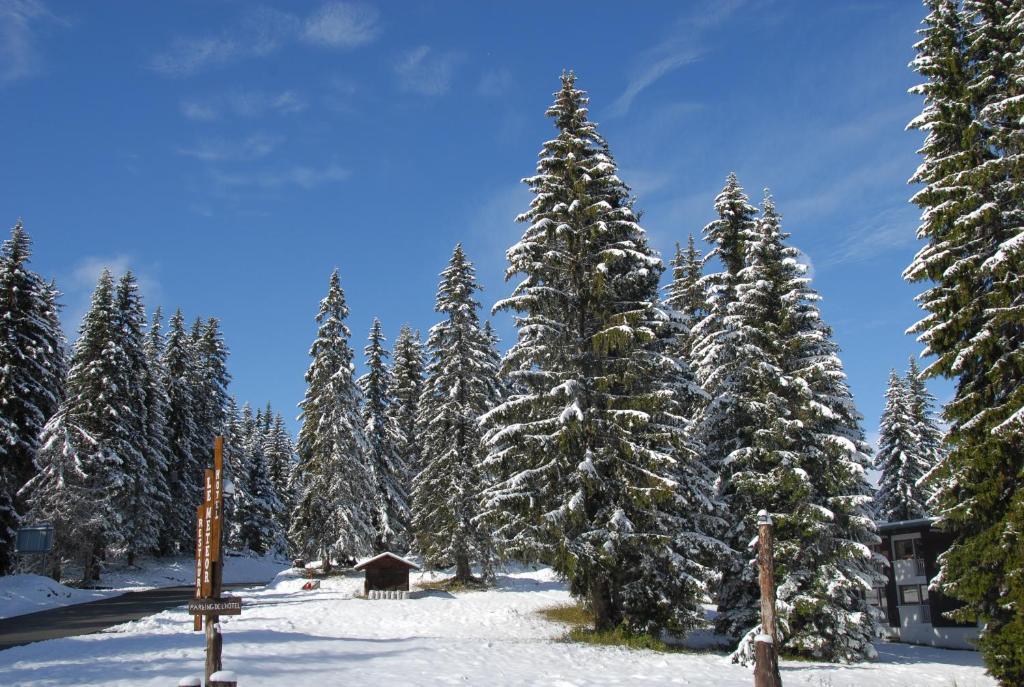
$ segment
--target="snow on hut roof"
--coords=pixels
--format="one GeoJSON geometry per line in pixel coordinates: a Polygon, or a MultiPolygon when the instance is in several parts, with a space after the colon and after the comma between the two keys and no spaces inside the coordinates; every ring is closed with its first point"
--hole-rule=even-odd
{"type": "Polygon", "coordinates": [[[374,562],[382,559],[386,557],[400,562],[412,568],[419,570],[420,566],[411,561],[390,552],[385,552],[375,556],[361,561],[354,566],[354,570],[360,570],[374,562]]]}

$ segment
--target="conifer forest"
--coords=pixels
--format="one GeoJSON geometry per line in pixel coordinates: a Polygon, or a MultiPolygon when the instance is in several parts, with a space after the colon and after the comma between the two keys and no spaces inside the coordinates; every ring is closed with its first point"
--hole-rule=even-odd
{"type": "Polygon", "coordinates": [[[733,174],[712,180],[721,191],[703,199],[704,226],[647,227],[643,201],[591,113],[590,74],[567,69],[530,88],[552,92],[534,168],[502,170],[530,192],[515,218],[520,236],[504,249],[505,283],[483,284],[467,244],[450,245],[447,264],[438,264],[429,330],[379,316],[363,322],[350,317],[349,298],[373,299],[346,289],[346,254],[322,278],[322,301],[290,304],[306,314],[309,344],[303,396],[295,409],[232,394],[231,333],[217,312],[184,312],[172,303],[155,303],[132,270],[103,269],[75,331],[68,329],[60,283],[34,269],[33,217],[16,218],[0,253],[0,575],[35,574],[81,586],[101,584],[108,571],[195,552],[195,520],[215,436],[224,437],[226,548],[232,555],[318,562],[322,573],[343,573],[359,560],[392,551],[471,589],[488,589],[509,565],[548,566],[587,615],[590,632],[681,639],[703,631],[725,640],[731,661],[748,665],[764,632],[756,556],[759,511],[773,520],[778,649],[784,657],[839,664],[874,662],[888,621],[871,594],[884,588],[894,561],[883,550],[883,524],[927,522],[949,540],[927,593],[950,600],[949,622],[977,628],[977,648],[989,676],[1002,686],[1024,685],[1024,4],[1017,0],[925,0],[912,64],[919,114],[905,126],[921,149],[904,195],[920,212],[915,255],[901,277],[916,290],[919,320],[905,323],[919,354],[891,361],[881,418],[862,416],[810,264],[790,239],[785,203],[733,174]],[[20,526],[52,524],[54,549],[46,557],[19,557],[14,546],[20,526]],[[660,255],[648,235],[672,231],[674,254],[660,255]],[[946,379],[952,396],[938,399],[927,383],[946,379]],[[513,336],[500,341],[496,322],[509,320],[513,336]]]}

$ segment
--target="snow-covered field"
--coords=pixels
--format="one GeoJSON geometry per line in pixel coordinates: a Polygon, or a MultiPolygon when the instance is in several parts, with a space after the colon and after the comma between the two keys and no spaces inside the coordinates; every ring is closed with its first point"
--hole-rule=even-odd
{"type": "Polygon", "coordinates": [[[74,589],[58,583],[48,577],[31,574],[0,576],[0,619],[46,610],[53,608],[94,601],[121,594],[117,591],[89,590],[74,589]]]}
{"type": "MultiPolygon", "coordinates": [[[[240,687],[311,684],[321,686],[380,683],[388,679],[406,685],[672,685],[750,687],[751,673],[719,654],[665,654],[555,642],[565,628],[542,619],[534,611],[570,600],[564,586],[546,569],[502,575],[495,590],[468,593],[420,592],[408,601],[366,600],[352,597],[362,586],[359,578],[332,578],[317,591],[300,591],[303,580],[285,572],[266,588],[240,592],[245,598],[244,614],[223,620],[225,668],[238,672],[240,687]]],[[[191,632],[190,617],[179,608],[96,635],[45,642],[0,652],[0,685],[73,685],[168,686],[185,676],[202,674],[203,634],[191,632]]],[[[927,685],[937,687],[977,687],[996,684],[985,676],[977,654],[882,643],[879,663],[846,666],[784,661],[783,683],[789,686],[828,687],[927,685]]]]}

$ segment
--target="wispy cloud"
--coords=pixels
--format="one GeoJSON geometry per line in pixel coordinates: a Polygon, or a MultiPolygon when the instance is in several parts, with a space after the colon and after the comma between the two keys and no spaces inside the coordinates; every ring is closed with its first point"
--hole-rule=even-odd
{"type": "Polygon", "coordinates": [[[283,142],[284,138],[260,134],[255,134],[240,140],[234,141],[222,139],[209,139],[201,141],[191,146],[177,149],[179,154],[208,162],[236,161],[248,161],[262,158],[269,154],[283,142]]]}
{"type": "Polygon", "coordinates": [[[302,36],[304,40],[310,43],[337,48],[355,48],[372,42],[379,33],[379,13],[374,7],[351,3],[333,2],[323,6],[307,18],[302,36]]]}
{"type": "Polygon", "coordinates": [[[42,22],[50,21],[61,23],[39,0],[0,0],[0,84],[9,83],[38,73],[40,60],[36,45],[37,26],[42,22]]]}
{"type": "Polygon", "coordinates": [[[665,75],[699,59],[705,50],[700,41],[705,32],[726,20],[742,4],[743,0],[724,0],[720,2],[705,4],[678,19],[668,37],[644,51],[639,55],[626,88],[609,110],[610,116],[621,116],[627,113],[638,95],[665,75]]]}
{"type": "Polygon", "coordinates": [[[405,53],[395,65],[395,70],[401,90],[422,95],[433,96],[445,94],[450,88],[454,70],[459,60],[459,55],[451,52],[439,53],[424,45],[405,53]]]}
{"type": "Polygon", "coordinates": [[[877,257],[893,250],[909,250],[916,242],[917,211],[906,203],[880,211],[867,220],[846,231],[844,237],[819,263],[822,267],[843,264],[863,262],[877,257]]]}
{"type": "Polygon", "coordinates": [[[81,321],[88,309],[92,293],[103,270],[108,268],[116,279],[131,269],[139,284],[139,289],[145,303],[151,309],[160,302],[163,294],[162,286],[156,275],[156,268],[151,266],[142,266],[133,256],[122,254],[108,256],[87,256],[79,260],[65,277],[58,281],[64,296],[65,307],[62,316],[65,331],[70,333],[78,331],[81,321]]]}
{"type": "Polygon", "coordinates": [[[180,110],[183,116],[194,121],[213,121],[229,115],[249,118],[253,118],[271,114],[292,114],[302,112],[308,108],[308,103],[301,95],[291,90],[279,92],[269,92],[257,90],[235,90],[227,93],[204,97],[194,97],[183,100],[180,105],[180,110]]]}
{"type": "Polygon", "coordinates": [[[343,182],[351,177],[351,171],[336,164],[329,164],[322,167],[314,167],[299,165],[272,171],[258,171],[234,172],[216,171],[212,172],[214,181],[224,187],[274,190],[287,187],[296,187],[309,190],[327,184],[343,182]]]}
{"type": "Polygon", "coordinates": [[[298,42],[338,49],[354,48],[371,42],[379,33],[376,10],[362,5],[340,2],[333,2],[321,6],[306,18],[267,7],[249,9],[241,18],[237,25],[212,34],[175,38],[167,49],[155,56],[151,62],[151,68],[165,76],[178,77],[187,76],[206,68],[269,55],[289,44],[298,42]]]}
{"type": "Polygon", "coordinates": [[[507,94],[514,84],[514,80],[510,70],[505,68],[487,70],[482,76],[477,89],[479,94],[486,97],[498,97],[507,94]]]}

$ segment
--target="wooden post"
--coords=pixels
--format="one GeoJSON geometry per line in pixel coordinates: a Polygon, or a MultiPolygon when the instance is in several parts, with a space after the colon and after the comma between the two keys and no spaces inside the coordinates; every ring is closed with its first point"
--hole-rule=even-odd
{"type": "Polygon", "coordinates": [[[222,670],[215,673],[210,676],[209,687],[237,687],[237,677],[233,671],[224,671],[222,670]]]}
{"type": "MultiPolygon", "coordinates": [[[[214,441],[214,469],[205,471],[205,488],[206,506],[212,517],[206,536],[209,543],[209,567],[210,581],[209,594],[212,598],[219,599],[221,595],[221,571],[222,507],[223,489],[221,484],[223,477],[223,437],[217,436],[214,441]]],[[[206,616],[206,661],[205,670],[207,687],[215,686],[212,676],[222,670],[222,652],[223,640],[220,632],[219,615],[206,616]]]]}
{"type": "Polygon", "coordinates": [[[755,638],[755,687],[782,687],[778,664],[778,641],[775,618],[776,593],[774,575],[773,540],[773,522],[767,511],[761,510],[758,514],[758,551],[757,558],[759,573],[761,616],[761,634],[755,638]]]}

